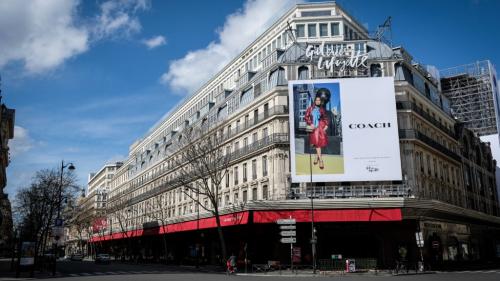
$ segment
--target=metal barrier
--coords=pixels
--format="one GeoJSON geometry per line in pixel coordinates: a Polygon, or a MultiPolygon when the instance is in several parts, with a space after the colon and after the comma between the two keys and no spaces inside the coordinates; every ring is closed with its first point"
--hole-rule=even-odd
{"type": "MultiPolygon", "coordinates": [[[[334,259],[318,259],[318,268],[323,271],[344,271],[346,268],[346,259],[332,260],[334,259]]],[[[356,263],[356,271],[365,271],[377,268],[377,259],[373,258],[353,258],[356,263]]]]}

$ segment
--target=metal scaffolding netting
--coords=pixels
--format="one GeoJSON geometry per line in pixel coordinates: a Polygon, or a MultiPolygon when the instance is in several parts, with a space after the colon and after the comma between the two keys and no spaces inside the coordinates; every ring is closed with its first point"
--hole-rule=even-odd
{"type": "Polygon", "coordinates": [[[491,63],[486,60],[450,68],[440,71],[441,77],[441,86],[443,94],[450,99],[453,115],[466,125],[465,126],[472,130],[480,136],[487,135],[496,134],[497,130],[495,106],[495,101],[492,82],[494,78],[491,63]]]}

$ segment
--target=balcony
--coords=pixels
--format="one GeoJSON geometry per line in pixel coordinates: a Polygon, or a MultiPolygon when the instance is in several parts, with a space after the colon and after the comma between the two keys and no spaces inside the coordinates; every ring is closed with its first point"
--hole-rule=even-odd
{"type": "Polygon", "coordinates": [[[411,110],[415,112],[429,122],[447,134],[454,139],[457,139],[455,132],[454,132],[443,125],[433,117],[415,104],[415,103],[408,101],[400,101],[396,103],[396,106],[398,110],[411,110]]]}
{"type": "MultiPolygon", "coordinates": [[[[274,145],[289,145],[289,135],[285,133],[275,133],[277,134],[272,134],[257,141],[241,148],[229,154],[230,162],[234,162],[243,157],[247,157],[256,152],[274,145]]],[[[179,186],[179,183],[174,180],[163,183],[152,189],[133,198],[127,203],[131,205],[142,201],[173,188],[179,186]]],[[[132,192],[133,190],[128,191],[132,192]]]]}
{"type": "Polygon", "coordinates": [[[223,137],[222,140],[224,141],[252,127],[261,123],[267,119],[273,116],[278,115],[288,114],[288,107],[286,106],[276,106],[264,112],[259,114],[256,117],[258,118],[249,119],[248,122],[241,124],[240,125],[233,128],[228,132],[227,130],[223,133],[223,137]]]}
{"type": "Polygon", "coordinates": [[[284,50],[278,49],[276,49],[264,58],[261,61],[263,69],[266,69],[278,62],[278,58],[284,53],[284,50]]]}
{"type": "Polygon", "coordinates": [[[246,71],[245,73],[241,75],[237,81],[236,86],[237,89],[239,89],[249,82],[254,76],[257,73],[253,71],[246,71]]]}
{"type": "Polygon", "coordinates": [[[424,134],[416,130],[399,130],[399,138],[402,139],[415,139],[419,140],[433,148],[450,157],[459,162],[461,161],[461,157],[457,154],[424,134]]]}

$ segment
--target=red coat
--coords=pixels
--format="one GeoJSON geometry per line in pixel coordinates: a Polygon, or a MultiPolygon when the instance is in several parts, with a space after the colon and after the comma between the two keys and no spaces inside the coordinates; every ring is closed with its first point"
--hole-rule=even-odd
{"type": "MultiPolygon", "coordinates": [[[[313,129],[313,130],[309,135],[309,140],[311,145],[322,148],[328,146],[328,138],[325,129],[329,124],[329,120],[328,119],[326,110],[322,107],[320,107],[320,117],[318,127],[313,129]]],[[[306,109],[305,120],[306,124],[314,127],[312,111],[316,105],[313,105],[306,109]]]]}

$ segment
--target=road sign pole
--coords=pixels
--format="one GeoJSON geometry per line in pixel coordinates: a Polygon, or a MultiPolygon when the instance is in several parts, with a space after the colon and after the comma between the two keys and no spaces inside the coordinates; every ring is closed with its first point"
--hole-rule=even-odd
{"type": "Polygon", "coordinates": [[[290,243],[290,249],[291,265],[291,271],[293,274],[293,243],[290,243]]]}

